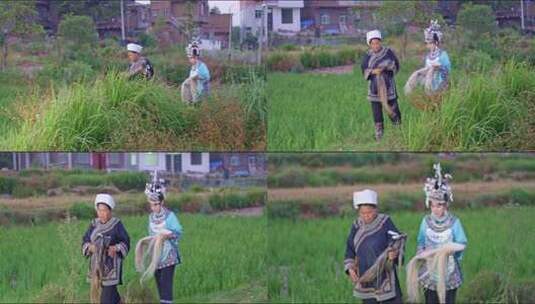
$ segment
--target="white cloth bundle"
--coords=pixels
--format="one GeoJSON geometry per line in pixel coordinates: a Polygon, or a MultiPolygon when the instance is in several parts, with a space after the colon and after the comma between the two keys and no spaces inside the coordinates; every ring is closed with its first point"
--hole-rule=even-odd
{"type": "Polygon", "coordinates": [[[446,285],[447,265],[448,257],[454,253],[465,249],[465,245],[456,243],[448,243],[435,249],[429,250],[425,250],[411,259],[407,266],[407,286],[408,302],[413,303],[420,303],[419,294],[418,271],[423,263],[427,263],[427,270],[430,272],[434,272],[438,273],[437,291],[440,303],[445,303],[446,293],[446,285]]]}
{"type": "Polygon", "coordinates": [[[162,229],[161,233],[154,236],[149,236],[145,237],[138,241],[136,245],[135,256],[135,261],[136,271],[142,273],[140,280],[141,285],[153,276],[159,262],[161,255],[165,239],[165,235],[169,234],[172,232],[166,229],[162,229]]]}
{"type": "Polygon", "coordinates": [[[418,70],[411,74],[404,87],[404,91],[405,95],[409,95],[416,87],[420,85],[424,87],[424,90],[427,95],[432,95],[433,89],[432,91],[432,86],[434,71],[434,67],[426,67],[418,70]]]}
{"type": "Polygon", "coordinates": [[[189,77],[182,83],[181,88],[181,97],[183,102],[190,103],[195,103],[197,100],[197,80],[193,77],[189,77]]]}

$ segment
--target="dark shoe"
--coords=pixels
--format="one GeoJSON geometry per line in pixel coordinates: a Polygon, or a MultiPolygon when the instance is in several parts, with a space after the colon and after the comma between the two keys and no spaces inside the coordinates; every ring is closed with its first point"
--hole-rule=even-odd
{"type": "Polygon", "coordinates": [[[382,139],[384,130],[383,125],[383,123],[376,123],[375,126],[375,139],[378,141],[382,139]]]}

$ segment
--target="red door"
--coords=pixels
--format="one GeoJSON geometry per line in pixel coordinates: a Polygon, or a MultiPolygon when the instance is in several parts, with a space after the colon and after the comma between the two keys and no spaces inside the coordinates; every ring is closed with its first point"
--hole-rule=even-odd
{"type": "Polygon", "coordinates": [[[94,169],[101,170],[105,170],[106,168],[106,153],[92,153],[92,168],[94,169]]]}

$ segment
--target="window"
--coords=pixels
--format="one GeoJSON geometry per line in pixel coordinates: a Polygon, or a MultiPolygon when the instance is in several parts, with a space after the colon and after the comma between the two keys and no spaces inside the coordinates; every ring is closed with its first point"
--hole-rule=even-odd
{"type": "Polygon", "coordinates": [[[347,16],[345,15],[340,15],[339,18],[339,23],[342,24],[346,24],[347,20],[347,16]]]}
{"type": "Polygon", "coordinates": [[[150,167],[154,167],[158,166],[158,155],[154,153],[145,153],[143,156],[143,162],[145,166],[150,167]]]}
{"type": "Polygon", "coordinates": [[[262,18],[262,10],[255,10],[255,18],[258,19],[262,18]]]}
{"type": "Polygon", "coordinates": [[[72,160],[73,166],[80,167],[89,167],[90,163],[90,157],[89,153],[72,153],[72,160]]]}
{"type": "Polygon", "coordinates": [[[201,165],[202,163],[202,153],[191,153],[191,164],[194,165],[201,165]]]}
{"type": "Polygon", "coordinates": [[[137,164],[137,155],[135,153],[131,153],[130,156],[130,165],[132,166],[136,166],[137,164]]]}
{"type": "Polygon", "coordinates": [[[361,15],[360,11],[354,11],[353,14],[354,14],[354,18],[357,20],[360,20],[361,19],[361,15]]]}
{"type": "Polygon", "coordinates": [[[121,167],[123,162],[123,158],[121,153],[109,153],[108,156],[108,162],[110,167],[121,167]]]}
{"type": "Polygon", "coordinates": [[[289,8],[285,8],[281,9],[282,20],[282,24],[292,24],[293,22],[293,9],[289,8]]]}
{"type": "Polygon", "coordinates": [[[239,166],[240,162],[239,156],[233,155],[235,156],[231,156],[230,160],[231,166],[239,166]]]}
{"type": "Polygon", "coordinates": [[[321,24],[324,25],[329,25],[330,23],[330,18],[329,14],[325,13],[324,13],[320,15],[321,24]]]}
{"type": "Polygon", "coordinates": [[[256,167],[256,157],[254,156],[249,156],[248,160],[249,162],[249,166],[252,167],[256,167]]]}
{"type": "Polygon", "coordinates": [[[57,165],[63,165],[67,164],[68,160],[68,157],[66,153],[54,153],[54,152],[49,154],[49,158],[50,164],[57,165]]]}

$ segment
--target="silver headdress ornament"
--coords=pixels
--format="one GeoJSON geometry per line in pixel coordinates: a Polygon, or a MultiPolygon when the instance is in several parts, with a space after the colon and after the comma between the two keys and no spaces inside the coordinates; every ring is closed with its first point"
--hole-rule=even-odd
{"type": "Polygon", "coordinates": [[[145,193],[149,200],[150,201],[157,202],[161,202],[164,200],[166,191],[165,184],[165,180],[162,178],[158,178],[158,171],[156,170],[150,175],[152,176],[152,180],[151,182],[146,184],[145,193]]]}
{"type": "Polygon", "coordinates": [[[423,189],[426,195],[425,205],[429,209],[429,200],[436,200],[441,202],[445,202],[449,205],[453,200],[453,195],[451,187],[449,184],[449,180],[453,177],[449,174],[442,175],[440,163],[433,164],[433,166],[435,173],[434,177],[427,177],[425,185],[423,189]]]}
{"type": "Polygon", "coordinates": [[[201,53],[201,49],[199,45],[200,44],[198,41],[194,40],[186,47],[186,53],[188,57],[192,57],[195,56],[200,57],[201,53]]]}
{"type": "Polygon", "coordinates": [[[441,31],[441,27],[438,22],[438,20],[431,20],[430,22],[430,26],[424,30],[424,34],[425,42],[428,43],[442,43],[443,37],[443,32],[441,31]]]}

